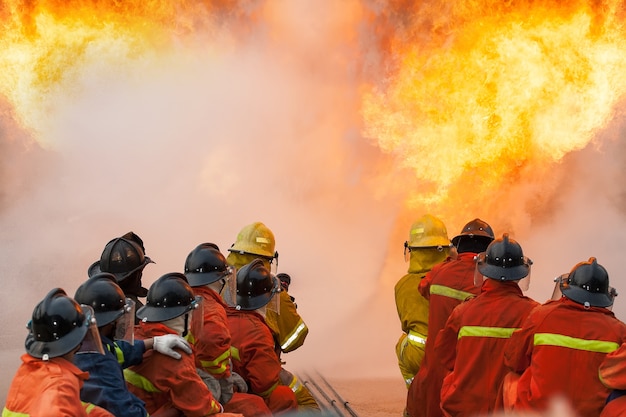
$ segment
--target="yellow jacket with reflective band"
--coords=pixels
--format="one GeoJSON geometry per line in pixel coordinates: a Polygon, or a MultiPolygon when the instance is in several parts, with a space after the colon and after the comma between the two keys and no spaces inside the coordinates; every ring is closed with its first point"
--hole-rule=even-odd
{"type": "Polygon", "coordinates": [[[418,287],[421,280],[428,271],[436,264],[445,260],[449,252],[447,248],[441,251],[433,248],[426,249],[413,249],[410,253],[410,261],[408,273],[397,282],[394,288],[397,311],[401,324],[402,331],[408,334],[410,330],[419,335],[427,336],[429,302],[418,292],[418,287]]]}
{"type": "Polygon", "coordinates": [[[266,322],[271,329],[280,346],[280,350],[285,353],[293,351],[303,345],[309,330],[307,326],[297,311],[296,306],[287,291],[284,290],[279,293],[280,297],[280,310],[279,314],[269,309],[266,314],[266,322]]]}

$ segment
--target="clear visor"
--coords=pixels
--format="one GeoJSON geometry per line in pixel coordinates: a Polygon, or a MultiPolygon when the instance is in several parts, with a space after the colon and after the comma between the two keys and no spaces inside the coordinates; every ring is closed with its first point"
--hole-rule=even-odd
{"type": "Polygon", "coordinates": [[[277,315],[280,314],[280,302],[281,294],[280,294],[282,290],[279,279],[273,276],[274,286],[272,290],[272,296],[267,306],[267,310],[274,311],[277,315]]]}
{"type": "Polygon", "coordinates": [[[482,287],[483,281],[484,283],[485,278],[479,270],[479,266],[483,265],[485,262],[485,253],[478,253],[474,258],[475,263],[474,276],[474,285],[479,288],[482,287]]]}
{"type": "Polygon", "coordinates": [[[86,318],[84,325],[88,327],[87,332],[81,343],[77,353],[98,353],[104,355],[104,350],[101,341],[94,312],[91,306],[81,305],[82,311],[86,318]]]}
{"type": "Polygon", "coordinates": [[[529,267],[528,274],[527,276],[518,281],[518,285],[523,292],[524,292],[528,291],[530,284],[532,265],[532,263],[529,263],[528,266],[529,267]]]}
{"type": "Polygon", "coordinates": [[[560,288],[562,282],[567,281],[569,277],[569,273],[565,273],[553,279],[555,283],[552,295],[550,299],[553,300],[559,300],[563,296],[562,292],[560,288]]]}
{"type": "Polygon", "coordinates": [[[220,294],[225,303],[229,306],[234,307],[236,304],[237,284],[236,273],[236,267],[230,267],[230,274],[224,277],[225,283],[220,294]]]}
{"type": "Polygon", "coordinates": [[[131,344],[134,344],[134,335],[135,313],[135,302],[129,298],[125,299],[124,313],[116,320],[115,325],[115,331],[114,340],[123,340],[131,344]]]}
{"type": "Polygon", "coordinates": [[[189,317],[188,319],[190,322],[188,328],[192,335],[196,338],[202,333],[204,325],[204,316],[202,298],[201,296],[196,296],[194,301],[192,304],[192,310],[188,313],[189,317]]]}

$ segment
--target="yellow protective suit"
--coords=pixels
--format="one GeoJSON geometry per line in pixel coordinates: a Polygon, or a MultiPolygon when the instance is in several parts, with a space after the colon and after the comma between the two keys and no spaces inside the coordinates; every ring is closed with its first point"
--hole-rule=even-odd
{"type": "Polygon", "coordinates": [[[408,273],[397,282],[394,289],[397,310],[403,332],[396,345],[396,353],[401,373],[408,389],[421,364],[424,354],[425,343],[428,332],[429,301],[419,293],[418,288],[420,281],[433,266],[445,260],[450,252],[450,247],[440,248],[429,247],[425,248],[411,248],[408,273]]]}

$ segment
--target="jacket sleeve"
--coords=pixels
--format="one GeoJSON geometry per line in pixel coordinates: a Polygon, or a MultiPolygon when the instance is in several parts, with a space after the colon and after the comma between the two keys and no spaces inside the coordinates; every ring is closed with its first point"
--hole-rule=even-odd
{"type": "Polygon", "coordinates": [[[431,270],[421,279],[419,284],[418,286],[418,290],[423,297],[428,300],[430,295],[430,288],[432,281],[432,270],[431,270]]]}
{"type": "Polygon", "coordinates": [[[171,391],[170,394],[171,401],[174,407],[182,412],[188,417],[202,417],[221,412],[221,406],[213,397],[210,391],[197,373],[192,356],[183,356],[180,361],[169,357],[163,358],[163,363],[168,365],[172,371],[169,375],[172,379],[166,382],[171,391]]]}
{"type": "Polygon", "coordinates": [[[440,355],[440,362],[441,364],[447,372],[453,371],[456,357],[456,348],[459,331],[458,315],[459,317],[463,303],[454,309],[447,321],[443,329],[436,335],[435,344],[435,349],[440,355]]]}
{"type": "Polygon", "coordinates": [[[601,382],[609,389],[626,390],[626,344],[622,344],[618,349],[606,355],[599,368],[599,375],[601,382]]]}
{"type": "Polygon", "coordinates": [[[80,401],[79,392],[79,382],[63,376],[50,378],[48,388],[43,390],[40,394],[40,399],[34,403],[34,407],[30,415],[41,417],[83,417],[87,416],[86,406],[80,401]]]}
{"type": "Polygon", "coordinates": [[[271,337],[266,335],[258,328],[252,328],[245,347],[242,351],[243,356],[242,361],[247,363],[247,377],[252,392],[265,398],[269,397],[273,391],[280,384],[280,375],[281,365],[277,356],[270,342],[271,337]]]}

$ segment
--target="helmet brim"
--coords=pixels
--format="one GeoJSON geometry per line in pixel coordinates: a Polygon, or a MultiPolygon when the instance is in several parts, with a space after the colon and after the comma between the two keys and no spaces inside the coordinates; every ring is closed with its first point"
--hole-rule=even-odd
{"type": "Polygon", "coordinates": [[[462,237],[467,237],[467,238],[480,240],[489,243],[494,240],[492,236],[491,236],[487,233],[482,231],[478,231],[474,233],[462,234],[458,235],[452,238],[451,243],[456,247],[458,247],[459,241],[462,237]]]}
{"type": "Polygon", "coordinates": [[[608,294],[600,293],[592,293],[585,290],[579,287],[571,285],[565,286],[561,285],[561,291],[564,296],[571,300],[584,305],[587,301],[590,306],[599,307],[608,307],[613,304],[613,300],[608,294]]]}
{"type": "MultiPolygon", "coordinates": [[[[151,263],[156,263],[146,256],[145,255],[143,264],[139,265],[139,266],[128,272],[120,273],[113,272],[108,272],[110,273],[115,276],[115,278],[118,283],[129,277],[129,276],[138,271],[143,270],[146,266],[151,263]]],[[[101,268],[100,261],[96,261],[88,268],[88,272],[89,278],[96,274],[103,272],[107,272],[109,271],[102,271],[101,268]]]]}
{"type": "Polygon", "coordinates": [[[237,305],[239,309],[249,311],[258,309],[268,304],[274,294],[270,292],[270,293],[260,295],[253,297],[245,297],[237,296],[237,305]]]}
{"type": "Polygon", "coordinates": [[[188,281],[190,286],[195,287],[206,285],[210,284],[226,277],[229,275],[229,271],[215,271],[211,272],[206,272],[202,273],[198,272],[190,272],[184,273],[188,281]]]}
{"type": "Polygon", "coordinates": [[[516,266],[509,268],[505,268],[497,266],[492,265],[487,263],[478,264],[478,269],[481,274],[489,278],[498,280],[507,281],[512,281],[519,280],[525,277],[529,274],[530,270],[530,266],[524,264],[516,266]]]}
{"type": "Polygon", "coordinates": [[[58,340],[47,342],[35,340],[34,336],[30,332],[25,341],[25,349],[28,354],[36,358],[42,359],[45,354],[50,358],[62,356],[70,352],[74,349],[81,343],[90,327],[83,325],[79,325],[70,332],[58,340]]]}
{"type": "Polygon", "coordinates": [[[136,315],[137,318],[143,321],[150,322],[161,322],[169,320],[180,316],[190,310],[190,306],[162,307],[154,307],[149,305],[145,305],[137,310],[136,315]]]}

